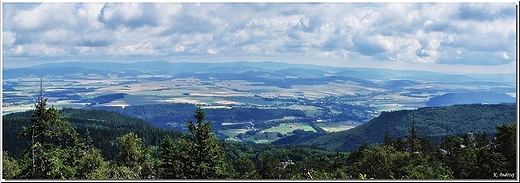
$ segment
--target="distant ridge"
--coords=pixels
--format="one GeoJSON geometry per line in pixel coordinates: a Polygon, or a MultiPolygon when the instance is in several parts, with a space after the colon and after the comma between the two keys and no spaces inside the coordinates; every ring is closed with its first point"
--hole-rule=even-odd
{"type": "Polygon", "coordinates": [[[115,73],[122,71],[129,72],[135,74],[167,74],[172,75],[182,73],[191,73],[210,70],[214,68],[249,68],[267,70],[274,72],[286,73],[292,75],[296,73],[305,74],[306,77],[319,77],[324,75],[345,76],[368,80],[386,81],[391,80],[419,80],[431,82],[455,83],[466,82],[505,82],[510,83],[516,79],[515,74],[483,74],[463,75],[411,70],[397,70],[382,68],[342,67],[327,66],[307,64],[288,63],[272,61],[261,61],[257,62],[249,61],[221,62],[172,62],[161,60],[149,61],[125,63],[105,61],[93,62],[71,62],[49,63],[33,66],[17,68],[4,68],[4,77],[9,78],[25,76],[32,74],[36,75],[69,74],[76,74],[80,72],[94,73],[99,72],[102,74],[115,73]]]}
{"type": "Polygon", "coordinates": [[[504,93],[490,92],[484,91],[486,92],[476,92],[454,93],[449,93],[434,97],[430,98],[426,103],[427,106],[443,106],[459,104],[469,104],[482,103],[491,104],[508,103],[512,103],[516,102],[516,99],[504,93]]]}

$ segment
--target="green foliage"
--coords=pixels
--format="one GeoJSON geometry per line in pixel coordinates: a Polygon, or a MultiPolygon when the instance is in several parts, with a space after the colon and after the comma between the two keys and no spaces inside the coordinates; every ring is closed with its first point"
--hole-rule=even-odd
{"type": "Polygon", "coordinates": [[[127,180],[136,179],[140,179],[141,177],[139,174],[139,172],[137,172],[126,166],[118,165],[112,165],[109,171],[108,176],[109,174],[109,179],[123,179],[127,180]]]}
{"type": "Polygon", "coordinates": [[[453,172],[454,178],[459,179],[465,179],[470,178],[471,172],[477,167],[476,160],[476,154],[473,148],[464,145],[462,137],[457,137],[453,139],[447,138],[445,144],[448,144],[446,150],[450,153],[444,157],[443,161],[446,165],[450,167],[453,172]]]}
{"type": "Polygon", "coordinates": [[[108,162],[105,161],[101,154],[100,150],[98,149],[93,148],[88,151],[86,151],[86,155],[82,156],[77,167],[77,171],[78,173],[77,177],[80,179],[96,179],[107,178],[99,175],[97,175],[101,172],[105,172],[104,168],[108,167],[108,162]]]}
{"type": "Polygon", "coordinates": [[[144,148],[142,141],[137,135],[131,132],[120,138],[121,149],[117,157],[116,161],[119,169],[129,171],[133,177],[133,175],[137,175],[141,179],[151,179],[155,178],[157,173],[155,170],[156,169],[155,164],[150,154],[150,149],[144,148]]]}
{"type": "Polygon", "coordinates": [[[362,158],[353,165],[358,169],[358,175],[361,174],[366,175],[372,179],[451,179],[451,174],[450,170],[442,165],[441,162],[429,158],[422,155],[422,153],[417,152],[413,153],[400,151],[396,151],[393,147],[375,145],[369,149],[365,149],[362,158]]]}
{"type": "Polygon", "coordinates": [[[174,142],[170,136],[166,136],[162,141],[161,143],[161,147],[160,151],[161,155],[161,163],[159,166],[160,177],[163,179],[171,179],[176,178],[177,173],[181,171],[180,166],[181,162],[176,159],[179,153],[175,143],[174,142]]]}
{"type": "MultiPolygon", "coordinates": [[[[42,152],[42,158],[38,160],[42,163],[38,165],[40,170],[45,174],[38,178],[42,179],[73,179],[75,176],[75,168],[73,165],[69,164],[67,160],[69,155],[64,149],[58,148],[54,148],[48,149],[42,152]]],[[[43,148],[38,148],[41,149],[43,148]]]]}
{"type": "MultiPolygon", "coordinates": [[[[113,169],[110,168],[111,165],[110,162],[104,161],[99,161],[100,157],[94,153],[90,158],[84,160],[92,159],[95,163],[90,163],[84,162],[80,165],[91,165],[96,167],[91,167],[79,166],[83,168],[84,168],[86,172],[84,174],[86,175],[85,179],[98,180],[113,179],[114,176],[113,169]]],[[[79,178],[83,179],[82,177],[79,178]]]]}
{"type": "Polygon", "coordinates": [[[21,178],[46,179],[72,179],[76,177],[76,166],[82,154],[81,147],[81,143],[75,130],[67,120],[60,119],[59,111],[53,107],[46,109],[46,103],[47,99],[43,99],[42,95],[43,89],[41,89],[34,111],[30,119],[30,127],[23,126],[20,136],[29,138],[30,147],[25,151],[24,160],[27,164],[22,171],[21,178]]]}
{"type": "Polygon", "coordinates": [[[12,179],[17,178],[21,170],[21,168],[17,160],[11,157],[9,157],[8,153],[4,151],[2,151],[2,175],[3,179],[12,179]]]}
{"type": "Polygon", "coordinates": [[[436,154],[430,144],[428,139],[419,136],[416,131],[412,126],[411,134],[404,139],[393,139],[386,134],[384,138],[384,144],[380,145],[376,144],[369,147],[361,146],[359,150],[352,153],[350,159],[353,163],[352,167],[348,168],[351,172],[350,176],[354,178],[357,174],[358,179],[439,179],[452,179],[452,173],[450,169],[442,164],[442,162],[436,159],[436,154]]]}
{"type": "Polygon", "coordinates": [[[280,163],[280,160],[277,159],[273,156],[269,154],[267,155],[262,156],[261,161],[261,167],[259,171],[259,175],[261,179],[276,179],[280,178],[278,173],[277,168],[280,163]]]}
{"type": "Polygon", "coordinates": [[[447,154],[441,156],[440,159],[444,165],[450,168],[453,173],[453,178],[458,179],[485,179],[508,178],[506,177],[496,177],[495,174],[513,172],[516,170],[516,122],[514,123],[504,124],[496,127],[498,132],[494,136],[494,140],[491,141],[487,140],[487,133],[477,134],[476,142],[468,144],[468,139],[466,135],[462,137],[447,136],[444,140],[440,147],[448,152],[447,154]]]}
{"type": "Polygon", "coordinates": [[[476,164],[478,165],[474,171],[471,176],[471,178],[478,179],[495,179],[494,174],[492,173],[508,172],[506,168],[505,168],[508,161],[506,161],[505,157],[500,153],[494,153],[492,149],[483,147],[485,148],[478,149],[477,151],[477,155],[476,164]]]}
{"type": "Polygon", "coordinates": [[[437,180],[442,179],[454,179],[452,178],[450,169],[445,167],[438,161],[433,161],[433,162],[425,164],[418,164],[420,165],[413,164],[403,167],[403,171],[407,172],[407,175],[404,176],[403,179],[418,179],[429,180],[433,179],[437,180]]]}
{"type": "Polygon", "coordinates": [[[203,123],[205,117],[204,112],[199,105],[193,117],[197,120],[196,124],[189,120],[187,125],[189,133],[183,136],[179,142],[181,156],[185,159],[183,170],[181,177],[185,177],[189,179],[208,179],[223,178],[220,165],[223,161],[224,155],[219,146],[216,137],[211,132],[211,124],[207,122],[203,123]]]}
{"type": "Polygon", "coordinates": [[[245,156],[241,156],[241,157],[234,161],[233,163],[236,173],[237,171],[238,177],[236,178],[241,179],[256,179],[257,177],[256,172],[256,168],[254,162],[250,159],[245,156]]]}
{"type": "Polygon", "coordinates": [[[199,105],[193,116],[197,120],[195,124],[192,120],[187,122],[189,133],[184,135],[174,143],[168,142],[167,139],[163,141],[162,148],[163,159],[168,163],[163,165],[163,171],[166,175],[174,178],[189,179],[222,179],[227,177],[226,173],[227,167],[225,160],[224,152],[219,145],[218,140],[211,132],[211,124],[208,122],[203,122],[205,118],[204,112],[199,105]]]}
{"type": "Polygon", "coordinates": [[[387,146],[381,146],[375,145],[367,149],[365,149],[362,153],[360,160],[354,163],[358,170],[363,172],[357,172],[356,174],[362,173],[366,174],[369,178],[382,179],[389,179],[393,177],[394,168],[393,166],[396,161],[400,161],[405,160],[409,158],[409,153],[405,153],[403,152],[397,153],[393,147],[387,146]]]}
{"type": "Polygon", "coordinates": [[[498,133],[495,135],[496,139],[496,152],[501,154],[505,158],[506,166],[505,168],[507,172],[515,172],[517,168],[518,163],[517,158],[518,158],[517,149],[517,142],[518,144],[517,135],[517,126],[516,122],[512,122],[514,123],[505,124],[497,127],[498,133]]]}
{"type": "Polygon", "coordinates": [[[38,102],[35,106],[37,108],[31,116],[31,125],[28,127],[22,126],[23,129],[20,135],[25,137],[29,137],[32,143],[38,142],[38,143],[42,144],[58,146],[62,144],[66,138],[74,138],[70,135],[75,135],[75,131],[67,120],[61,120],[59,117],[59,111],[53,107],[46,109],[46,103],[47,99],[43,100],[40,95],[38,102]]]}
{"type": "MultiPolygon", "coordinates": [[[[82,132],[78,135],[85,137],[88,128],[90,139],[90,145],[101,150],[102,156],[108,160],[114,160],[119,152],[119,145],[118,138],[130,132],[133,132],[141,137],[143,143],[147,146],[159,146],[162,138],[168,135],[174,138],[179,138],[182,132],[156,128],[150,123],[140,119],[126,116],[113,112],[98,110],[89,110],[64,108],[59,111],[61,121],[70,121],[70,125],[78,132],[82,132]]],[[[3,144],[4,150],[8,151],[12,157],[19,158],[22,156],[24,150],[30,148],[30,138],[17,138],[18,134],[23,130],[21,126],[27,126],[31,125],[30,120],[30,116],[32,111],[4,115],[2,123],[3,127],[3,144]]],[[[155,157],[159,156],[158,151],[154,151],[150,153],[155,157]]]]}

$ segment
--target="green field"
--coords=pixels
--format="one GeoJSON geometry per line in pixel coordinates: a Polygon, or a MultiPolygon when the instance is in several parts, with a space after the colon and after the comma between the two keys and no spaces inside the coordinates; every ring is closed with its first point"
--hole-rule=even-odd
{"type": "Polygon", "coordinates": [[[273,132],[261,132],[256,134],[253,136],[249,136],[251,137],[244,138],[244,140],[251,141],[260,144],[267,144],[282,138],[277,136],[277,133],[273,132]]]}
{"type": "Polygon", "coordinates": [[[241,133],[244,133],[249,130],[245,129],[228,129],[226,130],[219,130],[219,132],[224,134],[224,135],[228,136],[228,139],[232,139],[236,136],[241,133]]]}
{"type": "Polygon", "coordinates": [[[283,123],[281,124],[264,130],[267,132],[277,133],[288,134],[292,133],[292,131],[297,130],[302,130],[306,131],[317,132],[316,130],[307,123],[283,123]]]}
{"type": "MultiPolygon", "coordinates": [[[[318,132],[314,128],[307,123],[303,122],[297,122],[293,123],[283,123],[277,126],[262,130],[251,136],[247,136],[242,140],[250,141],[261,144],[264,143],[270,143],[279,139],[284,138],[279,136],[280,133],[284,136],[290,136],[294,130],[302,130],[312,132],[318,132]]],[[[230,138],[234,137],[240,133],[244,133],[248,130],[244,129],[230,129],[226,130],[220,130],[220,132],[226,135],[230,138]]]]}
{"type": "MultiPolygon", "coordinates": [[[[307,123],[303,122],[297,122],[295,123],[283,123],[277,126],[266,129],[259,131],[254,135],[250,136],[245,136],[242,140],[250,141],[261,144],[262,143],[270,143],[279,139],[280,139],[279,133],[286,136],[292,135],[293,130],[302,130],[312,132],[318,132],[314,128],[307,123]]],[[[234,137],[241,133],[245,134],[244,133],[248,131],[248,129],[228,129],[224,130],[219,130],[219,132],[224,134],[224,135],[228,136],[228,140],[238,140],[234,138],[234,137]]]]}

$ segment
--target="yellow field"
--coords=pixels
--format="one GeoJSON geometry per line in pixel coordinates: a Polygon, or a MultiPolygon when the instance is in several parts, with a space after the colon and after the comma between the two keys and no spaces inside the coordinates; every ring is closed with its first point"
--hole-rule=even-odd
{"type": "MultiPolygon", "coordinates": [[[[85,103],[71,103],[71,101],[65,100],[61,101],[50,101],[47,103],[48,107],[52,106],[58,109],[65,108],[80,108],[85,106],[87,104],[85,103]]],[[[15,112],[21,112],[30,110],[35,109],[35,108],[34,104],[21,104],[23,105],[18,105],[2,107],[2,115],[3,115],[15,112]]]]}
{"type": "Polygon", "coordinates": [[[349,121],[341,122],[332,122],[316,123],[316,127],[317,126],[328,132],[334,132],[348,130],[362,124],[362,123],[350,120],[349,121]]]}
{"type": "Polygon", "coordinates": [[[118,100],[115,100],[109,103],[103,104],[100,105],[107,106],[115,106],[124,108],[125,107],[129,106],[131,105],[126,103],[122,100],[120,99],[116,99],[118,100]]]}
{"type": "Polygon", "coordinates": [[[2,107],[2,115],[3,115],[15,112],[20,112],[27,111],[33,109],[34,109],[34,104],[26,104],[22,105],[19,105],[6,107],[2,107]]]}

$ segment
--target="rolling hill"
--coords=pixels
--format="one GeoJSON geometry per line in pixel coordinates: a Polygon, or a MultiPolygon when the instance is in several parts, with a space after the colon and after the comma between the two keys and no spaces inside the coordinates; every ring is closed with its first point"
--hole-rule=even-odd
{"type": "Polygon", "coordinates": [[[491,92],[467,92],[463,93],[449,93],[434,97],[430,98],[426,103],[427,106],[445,106],[459,104],[485,103],[489,104],[510,103],[515,102],[516,99],[508,95],[503,93],[491,92]]]}
{"type": "MultiPolygon", "coordinates": [[[[70,109],[60,109],[60,118],[69,121],[72,125],[76,127],[76,131],[81,138],[85,138],[87,128],[93,141],[93,145],[102,151],[104,158],[111,159],[115,158],[119,151],[118,138],[130,132],[138,134],[143,140],[144,145],[158,146],[163,137],[169,135],[174,138],[180,137],[182,133],[178,131],[166,130],[155,127],[153,124],[135,117],[129,117],[119,113],[101,110],[94,110],[70,109]]],[[[22,126],[30,126],[30,117],[34,111],[30,110],[31,111],[13,113],[2,116],[2,150],[8,151],[9,155],[15,157],[21,156],[23,150],[28,149],[29,145],[28,138],[18,138],[19,133],[22,131],[22,126]]]]}
{"type": "Polygon", "coordinates": [[[420,136],[428,137],[434,143],[448,135],[459,135],[467,132],[480,133],[485,131],[489,134],[495,134],[497,125],[498,126],[516,121],[517,112],[516,105],[512,104],[468,104],[464,105],[459,105],[435,107],[426,107],[413,110],[405,110],[389,112],[383,112],[380,116],[349,130],[331,133],[315,137],[305,137],[297,138],[293,137],[293,141],[276,142],[273,144],[301,144],[321,147],[333,151],[345,151],[356,150],[362,143],[366,142],[367,144],[382,143],[384,135],[387,133],[393,138],[403,138],[410,133],[411,127],[414,122],[420,136]]]}

